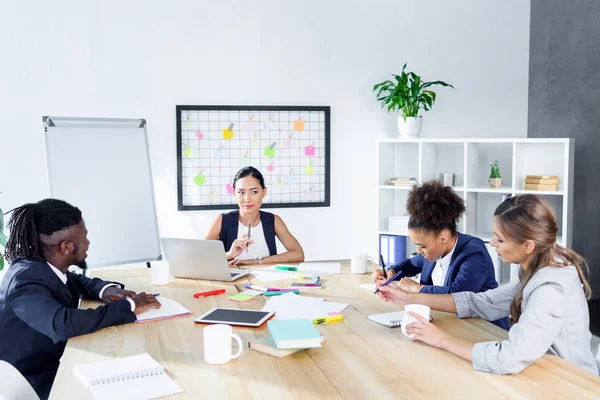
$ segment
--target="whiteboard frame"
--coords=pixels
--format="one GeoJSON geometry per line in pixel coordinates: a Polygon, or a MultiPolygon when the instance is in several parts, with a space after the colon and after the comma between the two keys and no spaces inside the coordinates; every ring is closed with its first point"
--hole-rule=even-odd
{"type": "Polygon", "coordinates": [[[51,197],[55,197],[55,193],[54,188],[50,179],[50,155],[48,151],[49,146],[48,129],[57,126],[57,122],[62,127],[93,127],[100,124],[104,127],[137,127],[143,130],[146,154],[146,158],[148,165],[149,180],[152,183],[151,198],[153,213],[153,218],[158,246],[158,257],[136,259],[132,260],[122,260],[106,263],[89,265],[88,268],[95,268],[118,265],[144,262],[159,261],[163,259],[162,254],[162,249],[160,243],[160,234],[159,230],[154,189],[154,184],[147,131],[147,124],[145,119],[105,118],[79,117],[67,117],[43,116],[44,139],[47,174],[49,192],[51,197]]]}
{"type": "Polygon", "coordinates": [[[182,158],[183,153],[182,144],[182,123],[181,118],[182,112],[193,111],[316,111],[324,113],[325,139],[325,197],[323,202],[269,203],[262,204],[260,208],[279,208],[330,207],[330,167],[331,163],[330,150],[330,106],[250,106],[228,105],[221,106],[215,105],[176,105],[176,142],[177,151],[176,155],[177,165],[177,187],[178,211],[216,210],[237,208],[236,204],[200,205],[183,205],[183,178],[182,174],[183,168],[182,158]]]}

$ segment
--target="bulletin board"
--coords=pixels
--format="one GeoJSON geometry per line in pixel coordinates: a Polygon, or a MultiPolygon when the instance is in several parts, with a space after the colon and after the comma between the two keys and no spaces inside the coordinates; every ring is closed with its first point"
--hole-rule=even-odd
{"type": "Polygon", "coordinates": [[[233,189],[233,179],[238,170],[246,166],[253,166],[263,174],[268,192],[263,202],[262,208],[309,207],[325,207],[330,205],[330,107],[284,106],[176,106],[178,197],[178,210],[201,210],[238,208],[233,189]]]}

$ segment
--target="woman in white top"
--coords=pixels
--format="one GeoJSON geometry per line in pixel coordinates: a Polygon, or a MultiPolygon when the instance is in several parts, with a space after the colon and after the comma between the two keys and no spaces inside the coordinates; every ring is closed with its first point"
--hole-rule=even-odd
{"type": "Polygon", "coordinates": [[[420,321],[407,325],[407,333],[416,335],[414,339],[448,351],[472,362],[474,369],[501,374],[517,374],[546,353],[556,355],[598,376],[598,370],[590,348],[589,314],[587,302],[591,295],[591,290],[583,270],[588,271],[586,262],[579,254],[556,243],[557,226],[554,212],[550,204],[538,195],[524,194],[507,199],[499,205],[494,214],[494,236],[491,242],[503,262],[520,264],[519,276],[508,284],[481,293],[463,292],[440,295],[407,292],[399,288],[388,286],[379,288],[383,299],[404,305],[413,303],[427,305],[436,310],[457,313],[459,318],[480,317],[490,320],[510,316],[511,327],[508,333],[508,340],[477,343],[470,342],[450,335],[414,313],[408,313],[420,321]]]}
{"type": "Polygon", "coordinates": [[[214,221],[205,239],[210,240],[221,240],[227,252],[226,255],[230,265],[243,265],[269,263],[299,262],[304,261],[304,252],[298,241],[289,231],[282,219],[277,215],[259,210],[263,200],[267,193],[262,174],[255,167],[245,167],[238,171],[233,181],[234,193],[239,206],[239,210],[221,214],[214,221]],[[275,236],[279,239],[287,251],[277,255],[275,236]],[[250,237],[248,237],[248,229],[250,225],[250,237]]]}

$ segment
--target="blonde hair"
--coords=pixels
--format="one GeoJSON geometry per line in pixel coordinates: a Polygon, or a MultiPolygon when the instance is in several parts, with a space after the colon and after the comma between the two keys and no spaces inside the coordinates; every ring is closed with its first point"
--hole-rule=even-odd
{"type": "Polygon", "coordinates": [[[556,243],[556,237],[558,230],[555,214],[551,205],[543,198],[534,194],[524,194],[508,198],[498,206],[494,214],[496,222],[501,232],[507,236],[511,242],[520,243],[530,240],[535,243],[535,250],[527,270],[520,269],[519,276],[521,284],[511,305],[510,312],[510,320],[511,326],[517,322],[521,314],[521,307],[523,296],[523,289],[539,269],[549,266],[558,267],[575,266],[578,272],[586,298],[589,300],[591,296],[591,288],[588,281],[589,273],[589,268],[584,258],[573,250],[561,246],[556,243]]]}

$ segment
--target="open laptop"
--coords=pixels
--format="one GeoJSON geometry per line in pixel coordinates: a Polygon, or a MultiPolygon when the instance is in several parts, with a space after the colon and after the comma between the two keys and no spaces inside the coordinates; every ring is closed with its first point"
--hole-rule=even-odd
{"type": "Polygon", "coordinates": [[[160,238],[166,259],[170,262],[170,274],[175,277],[219,281],[233,281],[250,274],[249,270],[230,269],[226,259],[224,247],[222,242],[218,240],[206,240],[171,238],[160,238]]]}

